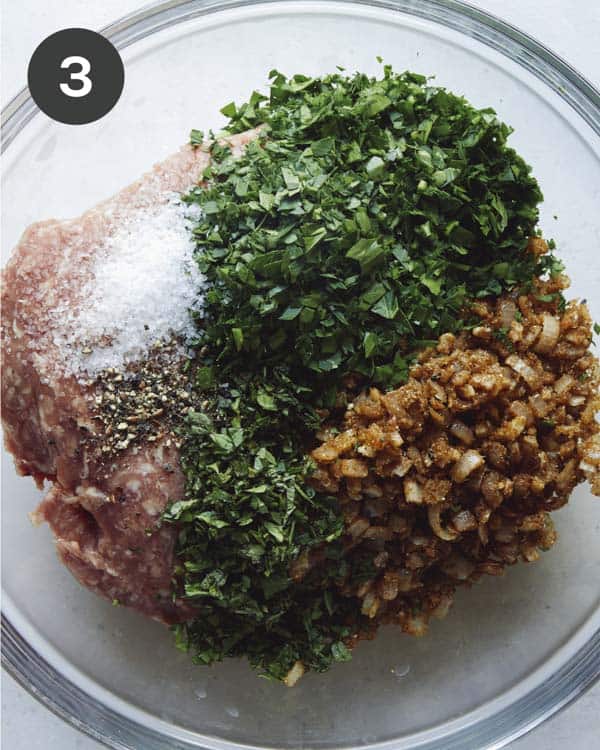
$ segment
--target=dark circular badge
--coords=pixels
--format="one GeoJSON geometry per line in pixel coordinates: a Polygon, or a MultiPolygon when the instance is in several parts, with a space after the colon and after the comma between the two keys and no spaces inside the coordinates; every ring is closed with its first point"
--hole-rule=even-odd
{"type": "Polygon", "coordinates": [[[33,99],[43,112],[53,119],[66,124],[86,124],[99,119],[109,112],[119,99],[124,85],[124,68],[120,55],[111,42],[100,34],[83,28],[71,28],[59,31],[49,36],[36,48],[28,66],[28,86],[33,99]]]}

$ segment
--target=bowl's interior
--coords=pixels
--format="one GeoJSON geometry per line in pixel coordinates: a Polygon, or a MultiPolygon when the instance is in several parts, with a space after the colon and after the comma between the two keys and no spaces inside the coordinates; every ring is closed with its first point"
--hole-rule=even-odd
{"type": "MultiPolygon", "coordinates": [[[[194,667],[172,647],[170,635],[160,626],[100,600],[81,588],[57,562],[48,530],[32,528],[26,515],[41,498],[29,479],[16,478],[10,458],[4,454],[2,486],[3,516],[3,569],[5,605],[9,617],[58,670],[123,713],[148,712],[143,723],[176,733],[181,729],[226,740],[273,746],[345,746],[402,738],[433,728],[485,705],[507,692],[539,681],[575,650],[582,627],[598,616],[600,551],[596,536],[600,522],[600,502],[595,503],[586,487],[575,492],[571,505],[556,515],[560,542],[536,564],[516,567],[504,579],[491,579],[460,595],[450,616],[419,641],[389,629],[356,651],[354,660],[323,676],[309,675],[292,691],[259,679],[240,661],[209,668],[194,667]]],[[[493,106],[516,130],[511,142],[533,165],[546,197],[541,220],[547,236],[555,237],[573,282],[573,294],[588,299],[596,319],[600,318],[600,272],[595,253],[600,245],[600,146],[597,137],[570,112],[558,95],[508,59],[461,34],[389,10],[331,4],[281,3],[261,8],[244,8],[181,24],[126,49],[126,83],[122,99],[108,116],[93,125],[74,127],[57,124],[38,114],[7,150],[3,173],[4,196],[2,252],[4,261],[26,225],[41,218],[73,216],[126,184],[186,140],[190,127],[218,127],[222,120],[217,110],[227,102],[245,98],[255,88],[264,87],[269,69],[312,74],[333,71],[336,65],[375,73],[379,54],[398,71],[407,68],[427,74],[481,106],[493,106]]]]}

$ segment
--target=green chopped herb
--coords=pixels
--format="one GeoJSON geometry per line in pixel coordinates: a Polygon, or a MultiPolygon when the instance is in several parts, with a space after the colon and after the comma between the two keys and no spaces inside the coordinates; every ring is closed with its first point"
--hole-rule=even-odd
{"type": "Polygon", "coordinates": [[[223,388],[213,396],[214,414],[190,412],[185,427],[187,434],[182,453],[182,467],[188,481],[185,500],[172,504],[163,519],[180,525],[178,556],[183,562],[184,576],[178,582],[186,599],[198,609],[195,621],[175,627],[180,648],[192,648],[197,662],[208,663],[228,656],[245,655],[263,674],[282,680],[297,659],[308,667],[320,671],[348,658],[343,642],[352,632],[346,622],[353,603],[339,594],[331,583],[339,573],[340,540],[344,524],[333,498],[320,495],[304,483],[311,466],[302,449],[304,436],[297,424],[319,423],[315,415],[289,393],[289,384],[282,375],[275,396],[260,389],[249,378],[234,388],[223,388]],[[301,551],[315,548],[328,542],[328,559],[299,583],[291,580],[290,567],[301,551]]]}
{"type": "Polygon", "coordinates": [[[509,339],[508,335],[509,329],[504,327],[493,330],[493,337],[505,346],[509,351],[513,351],[514,347],[513,342],[509,339]]]}
{"type": "MultiPolygon", "coordinates": [[[[528,286],[534,276],[559,274],[563,266],[551,255],[537,257],[525,249],[535,231],[541,192],[526,163],[506,142],[511,131],[490,109],[476,110],[467,101],[412,73],[396,74],[386,65],[381,78],[340,72],[320,78],[272,72],[269,96],[254,92],[247,103],[225,105],[229,134],[262,125],[259,136],[237,157],[225,144],[213,142],[204,184],[184,197],[202,209],[194,232],[197,262],[209,285],[197,342],[206,354],[196,374],[195,391],[208,405],[205,413],[191,411],[182,429],[182,466],[186,480],[185,498],[166,511],[165,521],[179,524],[177,588],[197,610],[197,618],[176,628],[177,647],[191,651],[199,664],[243,654],[264,674],[281,680],[297,660],[318,671],[351,657],[346,641],[362,627],[356,603],[340,594],[339,581],[368,581],[374,574],[371,560],[343,553],[343,518],[333,499],[315,492],[305,482],[312,467],[305,457],[323,408],[332,408],[343,377],[351,372],[385,389],[402,383],[417,349],[466,324],[461,314],[469,300],[528,286]],[[291,574],[298,556],[319,548],[325,558],[299,579],[291,574]]],[[[201,143],[199,131],[192,131],[192,144],[201,143]]]]}
{"type": "Polygon", "coordinates": [[[232,134],[261,124],[266,127],[240,158],[221,145],[213,146],[209,186],[193,191],[186,200],[199,204],[204,213],[195,230],[199,264],[212,287],[207,306],[205,341],[222,342],[217,362],[223,375],[269,362],[316,374],[358,372],[386,387],[400,384],[404,373],[391,366],[401,341],[410,340],[411,348],[461,326],[460,311],[466,299],[493,294],[527,283],[534,275],[559,272],[561,267],[552,255],[537,258],[525,250],[528,237],[534,233],[541,193],[526,164],[506,142],[511,130],[490,109],[476,110],[462,98],[430,84],[424,76],[408,73],[397,75],[386,65],[382,79],[337,73],[323,78],[291,77],[273,71],[270,97],[224,108],[232,134]],[[377,336],[378,347],[367,354],[361,342],[367,329],[377,336]],[[368,303],[375,287],[382,292],[368,303]]]}

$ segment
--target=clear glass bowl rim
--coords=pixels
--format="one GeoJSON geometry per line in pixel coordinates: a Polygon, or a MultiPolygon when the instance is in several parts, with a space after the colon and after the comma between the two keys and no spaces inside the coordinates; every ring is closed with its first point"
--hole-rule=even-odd
{"type": "MultiPolygon", "coordinates": [[[[571,66],[538,41],[511,25],[460,0],[331,0],[334,4],[393,9],[458,31],[500,52],[523,67],[547,85],[565,101],[596,134],[600,135],[600,92],[571,66]]],[[[203,746],[160,733],[115,711],[82,690],[63,676],[28,643],[3,613],[2,618],[2,665],[15,680],[46,707],[74,727],[110,748],[152,750],[196,750],[203,746]]],[[[419,744],[420,750],[497,750],[529,731],[576,699],[600,678],[600,629],[559,669],[508,707],[460,728],[451,735],[431,739],[419,744]]],[[[163,29],[196,17],[208,15],[230,8],[268,5],[279,0],[168,0],[152,4],[122,18],[100,30],[119,50],[163,29]]],[[[19,132],[39,111],[29,94],[28,88],[23,88],[1,112],[2,154],[19,132]]],[[[232,750],[240,745],[207,738],[206,750],[232,750]]],[[[374,750],[381,745],[365,746],[365,750],[374,750]]],[[[384,744],[389,748],[393,747],[393,741],[384,744]]]]}

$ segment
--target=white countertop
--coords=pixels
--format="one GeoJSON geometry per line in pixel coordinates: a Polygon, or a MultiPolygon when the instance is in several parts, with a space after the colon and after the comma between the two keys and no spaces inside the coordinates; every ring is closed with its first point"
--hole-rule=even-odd
{"type": "MultiPolygon", "coordinates": [[[[99,28],[145,4],[139,0],[104,0],[97,2],[85,0],[0,0],[3,21],[1,33],[1,102],[3,106],[25,83],[27,63],[37,44],[49,34],[62,28],[75,27],[99,28]]],[[[499,16],[538,38],[577,68],[600,88],[600,0],[471,0],[472,4],[499,16]]],[[[2,672],[2,719],[1,744],[5,750],[99,750],[100,745],[65,724],[40,705],[9,677],[2,672]]],[[[556,716],[510,746],[512,750],[589,750],[597,745],[600,734],[600,683],[578,701],[556,716]]]]}

